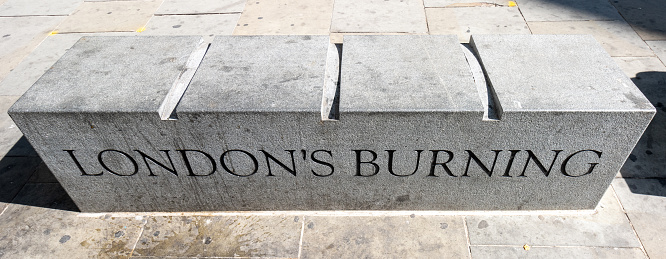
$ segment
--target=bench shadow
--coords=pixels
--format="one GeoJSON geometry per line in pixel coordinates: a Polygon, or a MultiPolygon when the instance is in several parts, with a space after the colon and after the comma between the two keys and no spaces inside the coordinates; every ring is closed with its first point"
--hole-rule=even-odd
{"type": "Polygon", "coordinates": [[[70,197],[61,186],[48,168],[37,155],[34,149],[26,139],[22,136],[14,145],[5,156],[0,159],[0,203],[16,204],[46,208],[79,212],[78,208],[70,197]]]}
{"type": "Polygon", "coordinates": [[[640,89],[656,109],[656,114],[640,139],[629,157],[620,171],[623,178],[625,178],[631,191],[634,193],[666,197],[666,72],[647,71],[638,73],[632,80],[636,86],[640,89]],[[647,181],[643,179],[653,179],[647,181]]]}

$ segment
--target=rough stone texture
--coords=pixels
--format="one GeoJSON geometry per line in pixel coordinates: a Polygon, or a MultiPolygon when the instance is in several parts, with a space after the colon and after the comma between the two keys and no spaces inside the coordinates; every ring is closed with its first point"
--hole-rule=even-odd
{"type": "Polygon", "coordinates": [[[640,242],[632,230],[632,226],[618,203],[612,189],[608,190],[600,202],[596,212],[590,215],[552,215],[482,216],[467,216],[466,220],[468,228],[470,245],[505,245],[522,246],[526,244],[533,246],[582,246],[605,247],[640,247],[640,242]]]}
{"type": "Polygon", "coordinates": [[[554,22],[529,22],[528,24],[533,34],[588,34],[593,36],[604,48],[611,56],[627,57],[636,56],[655,56],[646,44],[626,22],[622,20],[615,21],[576,21],[554,22]]]}
{"type": "Polygon", "coordinates": [[[141,35],[231,35],[235,27],[240,14],[210,14],[208,15],[174,15],[156,16],[152,17],[146,26],[146,30],[141,35]]]}
{"type": "Polygon", "coordinates": [[[464,225],[461,217],[449,216],[410,216],[361,217],[357,216],[339,217],[328,217],[324,216],[306,217],[303,237],[302,258],[445,258],[467,258],[469,253],[466,243],[464,225]],[[391,235],[386,233],[396,233],[391,235]]]}
{"type": "Polygon", "coordinates": [[[244,0],[171,0],[165,0],[155,13],[156,14],[209,14],[232,13],[239,13],[243,11],[246,1],[244,0]]]}
{"type": "Polygon", "coordinates": [[[623,177],[636,177],[640,178],[653,177],[666,177],[666,138],[666,92],[663,91],[666,87],[666,68],[658,58],[652,57],[641,57],[639,58],[628,57],[624,58],[613,58],[616,62],[631,79],[656,108],[657,112],[629,157],[620,172],[623,177]]]}
{"type": "Polygon", "coordinates": [[[153,0],[151,1],[138,1],[129,5],[120,1],[102,2],[85,2],[81,4],[73,14],[69,16],[59,25],[58,30],[61,32],[131,32],[139,30],[143,28],[163,1],[153,0]]]}
{"type": "Polygon", "coordinates": [[[546,0],[519,0],[518,5],[527,22],[538,21],[561,21],[584,20],[622,20],[622,16],[620,16],[617,10],[606,0],[591,0],[587,1],[569,0],[560,0],[556,1],[546,0]]]}
{"type": "Polygon", "coordinates": [[[22,137],[23,135],[12,120],[7,113],[10,106],[20,98],[17,96],[0,96],[0,157],[8,156],[29,155],[34,155],[34,152],[31,152],[32,147],[22,137]]]}
{"type": "Polygon", "coordinates": [[[663,14],[666,12],[666,6],[659,0],[614,0],[609,2],[612,3],[627,22],[631,24],[643,40],[666,40],[666,25],[663,14]]]}
{"type": "Polygon", "coordinates": [[[426,9],[426,14],[428,22],[428,26],[430,34],[454,34],[458,35],[460,42],[468,43],[471,34],[530,34],[530,30],[524,20],[518,8],[511,7],[499,8],[482,8],[470,7],[468,8],[430,8],[426,9]]]}
{"type": "Polygon", "coordinates": [[[423,2],[418,0],[372,0],[360,2],[352,0],[336,0],[334,6],[331,25],[331,32],[368,32],[385,33],[389,32],[414,33],[428,33],[423,2]]]}
{"type": "Polygon", "coordinates": [[[331,14],[333,10],[333,0],[316,1],[304,0],[292,0],[290,1],[248,1],[234,31],[234,35],[328,35],[331,23],[331,14]]]}
{"type": "Polygon", "coordinates": [[[532,247],[527,251],[521,246],[517,247],[501,246],[472,246],[471,249],[472,258],[477,259],[499,259],[534,258],[549,259],[568,258],[591,259],[602,258],[615,259],[619,259],[634,258],[632,259],[646,258],[640,248],[616,248],[594,247],[532,247]]]}
{"type": "Polygon", "coordinates": [[[11,113],[55,175],[83,211],[308,210],[484,210],[593,209],[655,111],[593,39],[570,36],[561,38],[504,36],[487,36],[475,41],[504,111],[500,120],[483,120],[483,99],[493,98],[479,94],[463,51],[455,36],[354,36],[346,37],[342,57],[338,121],[321,121],[322,93],[329,41],[327,36],[292,36],[216,37],[175,112],[177,120],[161,121],[155,111],[193,48],[195,38],[115,39],[114,45],[97,39],[79,43],[24,95],[11,113]],[[575,78],[554,78],[550,67],[570,72],[575,78]],[[563,41],[570,41],[567,51],[556,55],[546,46],[566,47],[563,41]],[[525,85],[520,82],[524,76],[541,85],[525,85]],[[604,153],[600,159],[591,151],[576,153],[590,148],[604,153]],[[568,91],[564,94],[544,88],[554,87],[568,91]],[[518,72],[503,71],[498,62],[518,72]],[[80,168],[66,150],[73,150],[80,168]],[[514,100],[525,104],[515,108],[514,100]],[[594,165],[594,173],[584,175],[594,165]],[[551,94],[556,101],[545,98],[551,94]]]}
{"type": "Polygon", "coordinates": [[[223,257],[227,258],[238,257],[298,258],[299,248],[303,218],[298,216],[229,216],[209,217],[175,217],[169,216],[163,217],[156,216],[148,218],[147,223],[134,251],[133,256],[148,256],[213,257],[223,257]]]}
{"type": "Polygon", "coordinates": [[[424,0],[424,4],[426,8],[437,7],[439,8],[444,7],[491,7],[501,5],[508,5],[509,0],[488,0],[484,1],[476,0],[424,0]]]}

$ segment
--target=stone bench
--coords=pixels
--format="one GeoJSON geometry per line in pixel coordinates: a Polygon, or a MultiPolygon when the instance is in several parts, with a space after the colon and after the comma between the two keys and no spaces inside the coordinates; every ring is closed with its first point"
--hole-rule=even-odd
{"type": "Polygon", "coordinates": [[[571,210],[594,209],[655,113],[651,104],[591,36],[509,35],[474,35],[469,46],[460,45],[455,36],[346,36],[343,45],[331,45],[327,36],[218,36],[209,44],[198,37],[83,37],[10,108],[9,114],[74,201],[84,212],[125,211],[349,210],[571,210]]]}

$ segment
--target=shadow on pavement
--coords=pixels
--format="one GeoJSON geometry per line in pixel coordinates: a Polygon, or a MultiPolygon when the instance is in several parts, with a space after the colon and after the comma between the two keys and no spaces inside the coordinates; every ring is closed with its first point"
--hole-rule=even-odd
{"type": "Polygon", "coordinates": [[[36,153],[24,136],[13,146],[6,156],[0,159],[0,202],[63,210],[80,211],[46,166],[36,154],[36,153]],[[35,156],[11,156],[17,153],[23,154],[28,153],[35,154],[35,156]]]}

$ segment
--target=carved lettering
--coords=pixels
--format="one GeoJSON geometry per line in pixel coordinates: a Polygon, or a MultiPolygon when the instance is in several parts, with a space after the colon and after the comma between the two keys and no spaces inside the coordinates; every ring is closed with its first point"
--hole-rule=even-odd
{"type": "Polygon", "coordinates": [[[138,165],[134,158],[132,157],[128,154],[118,150],[109,149],[101,151],[98,155],[98,161],[102,167],[111,173],[120,176],[130,176],[134,175],[139,172],[138,171],[138,165]],[[103,158],[103,154],[107,152],[113,152],[121,154],[131,162],[134,168],[131,174],[123,174],[116,172],[108,167],[103,158]]]}
{"type": "Polygon", "coordinates": [[[185,164],[188,171],[188,176],[207,176],[211,175],[215,173],[217,168],[217,165],[215,161],[212,156],[209,155],[209,154],[199,150],[192,150],[186,149],[188,150],[175,150],[180,152],[182,158],[184,163],[185,164]],[[209,173],[205,174],[195,174],[189,159],[187,155],[187,152],[195,152],[201,154],[203,154],[209,161],[212,167],[212,169],[209,173]]]}
{"type": "Polygon", "coordinates": [[[591,174],[594,169],[599,163],[587,163],[591,166],[588,169],[588,171],[582,174],[578,175],[573,175],[568,172],[566,168],[569,161],[574,156],[583,152],[591,152],[595,153],[598,157],[599,158],[601,158],[602,153],[601,151],[593,150],[581,150],[574,153],[569,156],[562,162],[561,167],[561,171],[565,176],[574,177],[578,177],[586,175],[591,174]]]}
{"type": "Polygon", "coordinates": [[[469,150],[465,150],[468,154],[468,158],[464,174],[461,176],[469,177],[468,173],[471,160],[473,159],[475,162],[489,177],[492,176],[497,160],[499,153],[503,150],[492,150],[495,154],[495,156],[491,167],[489,170],[480,160],[473,152],[469,150]]]}
{"type": "Polygon", "coordinates": [[[452,158],[453,159],[454,155],[451,151],[445,150],[430,150],[432,153],[432,157],[430,169],[428,176],[438,177],[435,173],[435,169],[437,165],[441,165],[449,176],[457,177],[457,176],[453,174],[447,165],[447,163],[451,162],[452,158]],[[443,152],[447,153],[448,157],[447,161],[440,163],[437,162],[438,154],[439,152],[443,152]]]}
{"type": "Polygon", "coordinates": [[[534,162],[546,177],[548,177],[552,169],[559,154],[563,150],[551,150],[556,153],[555,154],[553,159],[548,169],[546,170],[542,163],[541,163],[531,150],[526,150],[528,153],[528,157],[524,167],[521,174],[517,177],[526,177],[525,172],[531,160],[535,161],[534,162]]]}
{"type": "Polygon", "coordinates": [[[229,150],[227,151],[226,151],[221,155],[220,160],[222,166],[224,170],[233,175],[241,177],[245,177],[250,176],[256,173],[258,169],[258,162],[256,158],[253,155],[246,151],[242,150],[229,150]],[[253,163],[254,167],[251,173],[247,174],[238,174],[233,167],[233,163],[231,169],[228,167],[225,161],[225,156],[232,152],[238,152],[242,153],[246,155],[250,158],[253,163]]]}
{"type": "Polygon", "coordinates": [[[332,155],[331,151],[323,150],[316,150],[311,153],[311,160],[315,162],[316,163],[328,166],[330,169],[330,173],[328,174],[320,174],[316,172],[313,170],[310,171],[316,176],[324,177],[329,176],[333,174],[335,170],[334,171],[334,166],[330,163],[317,159],[315,156],[316,153],[322,152],[327,153],[332,159],[332,155]]]}
{"type": "Polygon", "coordinates": [[[356,158],[356,172],[355,176],[370,177],[375,175],[378,174],[380,168],[378,164],[374,162],[376,160],[377,156],[377,155],[374,151],[370,150],[352,150],[355,152],[356,158]],[[365,175],[361,174],[361,164],[369,164],[373,166],[374,170],[373,174],[365,175]],[[362,156],[361,153],[363,152],[368,152],[372,155],[372,159],[369,161],[361,161],[362,156]]]}
{"type": "Polygon", "coordinates": [[[149,160],[166,170],[177,176],[178,175],[176,169],[172,160],[169,154],[169,150],[159,150],[165,153],[171,166],[171,168],[168,167],[162,163],[151,157],[139,150],[134,150],[137,152],[141,155],[145,164],[149,171],[149,176],[158,176],[153,173],[153,172],[148,161],[149,160]]]}

